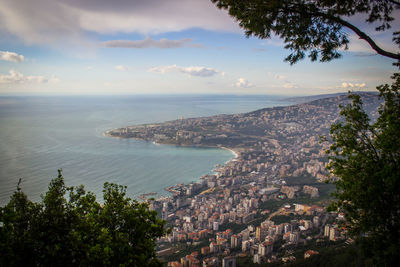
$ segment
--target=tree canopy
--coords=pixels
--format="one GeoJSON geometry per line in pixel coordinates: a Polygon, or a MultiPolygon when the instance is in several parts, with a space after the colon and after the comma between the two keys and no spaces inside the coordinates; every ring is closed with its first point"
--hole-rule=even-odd
{"type": "Polygon", "coordinates": [[[6,206],[0,208],[0,266],[143,266],[156,266],[160,265],[155,253],[155,239],[165,233],[165,222],[159,219],[155,211],[150,211],[146,203],[141,203],[126,197],[126,187],[105,182],[104,189],[104,204],[98,203],[93,193],[86,192],[83,186],[75,187],[66,187],[60,170],[59,176],[51,181],[47,192],[40,203],[30,202],[19,186],[6,206]]]}
{"type": "Polygon", "coordinates": [[[395,266],[400,257],[400,136],[400,74],[395,74],[393,86],[385,85],[377,87],[384,101],[379,110],[379,116],[375,122],[371,122],[368,116],[363,110],[360,95],[349,95],[353,100],[352,104],[344,107],[341,112],[344,119],[332,125],[331,130],[332,144],[328,152],[331,153],[329,168],[333,175],[339,178],[336,182],[336,190],[334,194],[337,200],[332,203],[331,209],[344,212],[346,219],[345,226],[351,234],[361,240],[365,250],[368,254],[373,256],[379,265],[395,266]]]}
{"type": "MultiPolygon", "coordinates": [[[[343,28],[348,28],[368,43],[377,54],[400,61],[400,53],[387,51],[376,44],[372,37],[350,22],[348,18],[355,15],[365,15],[367,23],[380,23],[374,30],[382,32],[391,28],[391,24],[395,19],[393,15],[394,10],[400,8],[400,1],[392,0],[294,0],[211,0],[220,8],[228,9],[230,15],[237,19],[241,27],[245,29],[247,36],[255,36],[263,39],[269,38],[274,34],[283,39],[286,48],[291,50],[291,53],[285,60],[293,64],[304,58],[307,51],[309,58],[313,61],[318,61],[326,62],[340,57],[339,48],[348,49],[349,37],[343,28]]],[[[393,42],[400,47],[400,31],[393,31],[393,42]]]]}
{"type": "MultiPolygon", "coordinates": [[[[331,126],[330,162],[328,168],[335,177],[336,190],[334,194],[335,199],[330,208],[344,213],[346,220],[344,224],[350,235],[360,241],[367,256],[372,256],[378,265],[395,266],[400,258],[400,106],[400,73],[393,75],[394,83],[390,86],[386,84],[378,87],[379,95],[384,101],[379,110],[379,117],[373,123],[364,110],[360,96],[353,94],[348,95],[353,100],[352,104],[342,107],[341,115],[342,119],[331,126]]],[[[285,47],[292,52],[285,60],[293,64],[307,56],[313,61],[327,62],[340,57],[339,49],[348,49],[349,39],[346,28],[368,43],[376,53],[396,60],[395,65],[400,66],[400,53],[387,51],[376,44],[372,37],[348,20],[353,16],[364,17],[366,23],[378,23],[375,31],[384,31],[390,29],[395,18],[393,13],[400,8],[400,1],[394,0],[236,0],[211,0],[220,8],[228,9],[229,14],[238,20],[240,26],[245,29],[247,36],[255,36],[263,39],[269,38],[274,34],[284,40],[285,47]]],[[[396,46],[400,48],[400,31],[394,31],[392,40],[396,46]]]]}

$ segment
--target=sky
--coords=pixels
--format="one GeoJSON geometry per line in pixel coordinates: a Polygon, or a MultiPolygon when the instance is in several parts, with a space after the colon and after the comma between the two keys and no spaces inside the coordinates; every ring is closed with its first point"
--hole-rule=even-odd
{"type": "MultiPolygon", "coordinates": [[[[390,77],[396,70],[392,65],[393,60],[378,55],[349,31],[350,45],[349,50],[343,52],[341,58],[328,63],[310,62],[307,58],[292,66],[283,60],[290,52],[283,48],[284,44],[279,38],[264,40],[252,37],[246,38],[238,23],[223,10],[219,9],[209,0],[22,0],[0,0],[0,95],[83,95],[158,94],[256,94],[301,95],[324,94],[357,90],[374,91],[377,85],[390,82],[390,77]]],[[[356,17],[349,20],[373,37],[381,47],[395,52],[390,32],[375,32],[372,25],[366,25],[362,18],[356,17]]],[[[396,19],[393,29],[399,29],[396,19]]]]}

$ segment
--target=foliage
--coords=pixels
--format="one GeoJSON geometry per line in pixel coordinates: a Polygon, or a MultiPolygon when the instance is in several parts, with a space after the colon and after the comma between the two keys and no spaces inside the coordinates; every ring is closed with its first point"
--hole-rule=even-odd
{"type": "Polygon", "coordinates": [[[364,240],[364,249],[375,257],[376,261],[381,265],[393,265],[399,258],[400,238],[400,113],[400,74],[393,75],[394,81],[392,86],[387,85],[379,86],[380,97],[385,101],[379,109],[379,116],[375,122],[371,123],[369,118],[362,108],[362,101],[358,95],[349,95],[353,100],[352,104],[342,108],[341,114],[345,119],[332,125],[331,130],[332,144],[328,152],[331,153],[329,168],[333,175],[339,178],[336,184],[336,190],[333,195],[337,200],[332,204],[331,209],[341,209],[347,219],[347,227],[352,235],[364,240]]]}
{"type": "Polygon", "coordinates": [[[126,197],[126,187],[108,183],[104,184],[104,204],[97,203],[94,194],[85,191],[83,186],[75,187],[65,187],[64,180],[59,170],[59,176],[51,181],[47,192],[40,203],[30,202],[19,186],[8,204],[0,209],[0,266],[73,266],[77,265],[88,266],[160,266],[155,254],[155,239],[165,234],[165,222],[157,218],[156,211],[149,211],[147,204],[138,202],[126,197]]]}
{"type": "MultiPolygon", "coordinates": [[[[315,246],[306,246],[302,248],[297,249],[295,254],[296,258],[295,262],[286,264],[285,266],[294,266],[298,267],[303,266],[323,266],[327,267],[352,266],[371,266],[370,260],[363,255],[358,246],[354,245],[339,244],[335,243],[331,243],[326,247],[321,247],[321,245],[315,246]],[[311,256],[310,258],[304,259],[304,252],[309,249],[318,250],[319,254],[311,256]]],[[[276,263],[278,264],[265,265],[268,266],[282,266],[282,263],[276,263]]]]}
{"type": "MultiPolygon", "coordinates": [[[[305,52],[309,51],[308,57],[313,61],[319,60],[324,62],[341,57],[338,49],[342,48],[347,49],[349,41],[348,35],[343,28],[350,29],[369,44],[377,53],[387,57],[399,60],[400,54],[386,51],[379,47],[370,36],[348,21],[344,19],[355,15],[367,15],[366,23],[380,22],[380,25],[374,30],[381,31],[389,29],[394,18],[392,12],[400,7],[400,2],[392,0],[321,0],[317,1],[308,0],[211,0],[220,8],[228,9],[230,15],[237,19],[241,27],[245,29],[247,36],[254,36],[264,39],[269,38],[274,34],[280,37],[287,46],[284,47],[293,51],[285,60],[293,64],[305,57],[305,52]]],[[[393,42],[400,46],[400,31],[393,32],[393,42]]]]}

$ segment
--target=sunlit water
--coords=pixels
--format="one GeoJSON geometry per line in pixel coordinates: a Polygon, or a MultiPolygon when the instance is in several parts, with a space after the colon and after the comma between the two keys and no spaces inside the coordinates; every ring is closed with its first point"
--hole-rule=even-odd
{"type": "Polygon", "coordinates": [[[57,169],[62,168],[67,185],[77,185],[84,184],[87,189],[95,193],[101,201],[103,184],[107,181],[128,186],[128,195],[135,198],[140,194],[153,191],[163,195],[169,194],[163,188],[178,183],[196,181],[203,175],[211,172],[215,165],[224,163],[234,157],[230,151],[220,149],[179,147],[166,145],[155,145],[151,142],[129,139],[120,139],[102,136],[104,131],[123,126],[172,120],[182,117],[194,117],[247,112],[261,108],[288,104],[276,96],[206,96],[134,96],[36,97],[0,97],[0,205],[7,203],[17,184],[19,178],[22,178],[22,188],[31,200],[38,201],[47,188],[49,181],[57,175],[57,169]]]}

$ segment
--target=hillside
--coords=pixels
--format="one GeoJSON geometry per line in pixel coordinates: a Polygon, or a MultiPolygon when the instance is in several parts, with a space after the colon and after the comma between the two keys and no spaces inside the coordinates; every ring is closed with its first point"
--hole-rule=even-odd
{"type": "MultiPolygon", "coordinates": [[[[109,131],[105,134],[110,136],[122,138],[135,138],[165,144],[184,146],[225,147],[235,151],[240,155],[234,167],[225,166],[223,173],[227,172],[232,175],[254,171],[266,171],[270,174],[281,177],[286,176],[295,176],[310,175],[321,181],[325,179],[324,167],[326,160],[325,150],[329,147],[329,143],[320,143],[320,136],[328,136],[330,125],[339,119],[340,106],[349,103],[347,96],[340,95],[335,97],[324,98],[305,103],[284,107],[266,108],[243,114],[225,115],[169,121],[162,123],[130,126],[109,131]]],[[[373,119],[377,114],[377,108],[381,102],[375,93],[361,93],[365,109],[373,119]]]]}

